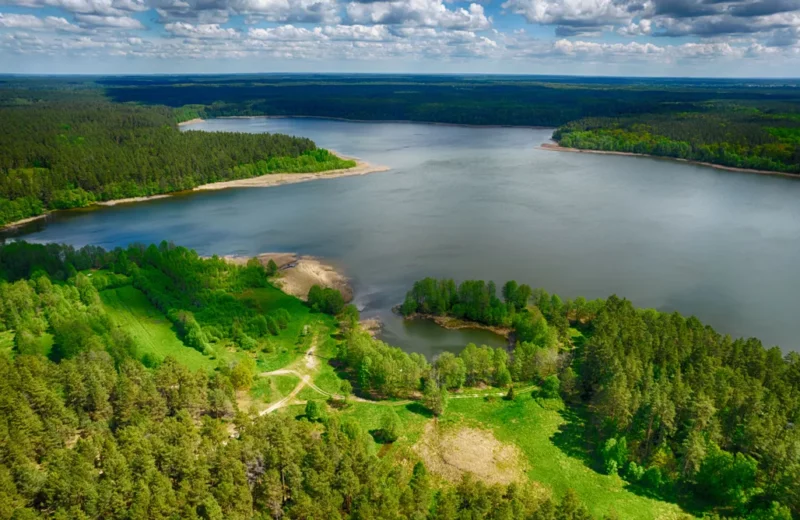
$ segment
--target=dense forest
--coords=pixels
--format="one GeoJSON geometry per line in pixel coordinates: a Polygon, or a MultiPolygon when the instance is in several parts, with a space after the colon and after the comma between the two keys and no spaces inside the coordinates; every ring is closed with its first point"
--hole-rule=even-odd
{"type": "MultiPolygon", "coordinates": [[[[71,518],[126,519],[379,518],[587,520],[591,517],[572,492],[559,501],[543,496],[534,487],[520,484],[487,485],[468,476],[456,485],[441,485],[431,478],[422,464],[399,465],[375,455],[372,438],[357,422],[309,413],[297,420],[286,415],[258,416],[238,407],[235,392],[253,384],[252,368],[242,361],[221,363],[214,372],[192,371],[172,357],[142,364],[132,332],[116,325],[102,305],[99,290],[115,284],[129,284],[140,275],[160,281],[159,290],[147,289],[152,299],[173,310],[187,302],[201,309],[200,294],[223,296],[223,289],[268,283],[254,265],[237,267],[212,259],[198,259],[193,252],[167,245],[109,250],[12,243],[0,248],[0,334],[12,333],[13,343],[0,351],[0,519],[71,518]]],[[[239,317],[223,312],[217,317],[197,315],[200,332],[206,334],[239,317]]],[[[218,302],[217,310],[237,304],[218,302]]]]}
{"type": "Polygon", "coordinates": [[[82,91],[49,92],[41,99],[39,90],[4,92],[4,106],[0,106],[0,225],[40,214],[47,210],[83,207],[98,201],[144,196],[187,190],[206,183],[257,176],[277,172],[314,172],[354,166],[353,161],[344,161],[323,149],[319,149],[308,139],[269,134],[182,132],[175,126],[182,113],[166,107],[149,107],[107,102],[102,97],[82,91]]]}
{"type": "MultiPolygon", "coordinates": [[[[560,390],[565,400],[587,413],[591,419],[583,438],[594,445],[598,462],[605,472],[621,475],[632,484],[660,496],[687,497],[720,510],[753,518],[790,518],[789,509],[800,514],[800,429],[795,427],[800,417],[800,355],[792,352],[784,358],[778,346],[767,350],[755,339],[733,339],[719,334],[692,317],[635,309],[629,301],[613,296],[604,301],[568,300],[511,281],[502,286],[503,299],[497,298],[493,282],[438,280],[429,278],[415,283],[399,310],[405,314],[452,315],[484,323],[525,324],[535,335],[522,337],[511,354],[471,345],[455,358],[449,355],[440,357],[434,366],[440,382],[449,388],[458,388],[466,382],[494,384],[532,380],[543,387],[560,390]],[[588,339],[576,346],[557,331],[566,324],[586,330],[588,339]]],[[[420,363],[406,355],[410,368],[420,363]]],[[[363,361],[351,360],[358,373],[363,361]]],[[[380,389],[389,395],[398,395],[395,389],[380,389]]]]}
{"type": "Polygon", "coordinates": [[[554,138],[562,146],[582,149],[625,152],[699,161],[733,167],[795,173],[800,173],[800,112],[784,113],[760,110],[754,107],[730,107],[721,105],[708,107],[706,111],[665,114],[644,114],[633,117],[607,118],[586,118],[563,126],[555,132],[554,138]]]}

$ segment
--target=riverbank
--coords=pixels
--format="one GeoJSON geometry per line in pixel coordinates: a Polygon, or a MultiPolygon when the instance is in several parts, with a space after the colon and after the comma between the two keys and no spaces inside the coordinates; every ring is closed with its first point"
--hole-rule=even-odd
{"type": "Polygon", "coordinates": [[[566,147],[554,142],[541,144],[538,148],[545,150],[564,152],[587,153],[605,155],[612,155],[634,157],[644,157],[648,158],[661,159],[695,165],[709,167],[721,170],[745,173],[750,173],[800,179],[800,175],[782,172],[733,167],[712,163],[687,159],[628,152],[600,150],[584,149],[566,147]]]}
{"type": "MultiPolygon", "coordinates": [[[[403,318],[409,320],[422,319],[435,322],[439,326],[448,330],[471,329],[486,330],[505,338],[510,339],[513,329],[506,327],[493,326],[467,320],[460,319],[450,316],[444,316],[419,313],[414,313],[403,318]]],[[[398,310],[398,306],[393,309],[396,313],[398,310]]]]}
{"type": "MultiPolygon", "coordinates": [[[[340,290],[346,303],[353,299],[353,291],[346,276],[339,271],[336,267],[318,258],[310,256],[301,256],[295,253],[262,253],[255,256],[265,268],[272,259],[278,267],[280,276],[274,280],[275,285],[284,292],[300,299],[306,301],[310,289],[313,285],[340,290]]],[[[226,261],[238,265],[245,265],[253,256],[227,255],[220,258],[226,261]]]]}

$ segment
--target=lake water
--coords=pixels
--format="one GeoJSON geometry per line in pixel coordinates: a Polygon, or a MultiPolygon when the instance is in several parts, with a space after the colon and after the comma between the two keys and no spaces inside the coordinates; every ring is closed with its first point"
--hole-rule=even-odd
{"type": "Polygon", "coordinates": [[[460,348],[468,341],[501,345],[501,339],[482,331],[443,331],[431,323],[406,323],[389,312],[415,280],[426,276],[496,280],[498,286],[510,278],[566,296],[605,297],[615,292],[641,306],[692,314],[719,330],[737,336],[754,336],[786,350],[800,350],[794,297],[800,292],[800,277],[795,273],[800,257],[800,180],[731,172],[655,159],[554,152],[536,148],[551,137],[548,129],[474,128],[394,123],[357,123],[309,119],[221,119],[190,125],[190,129],[214,131],[279,132],[309,137],[321,146],[393,168],[387,172],[268,188],[234,189],[90,211],[63,212],[21,230],[27,240],[110,246],[170,240],[208,254],[252,254],[269,251],[292,251],[324,257],[341,267],[354,283],[357,304],[366,316],[379,316],[385,324],[383,338],[390,343],[427,354],[460,348]]]}

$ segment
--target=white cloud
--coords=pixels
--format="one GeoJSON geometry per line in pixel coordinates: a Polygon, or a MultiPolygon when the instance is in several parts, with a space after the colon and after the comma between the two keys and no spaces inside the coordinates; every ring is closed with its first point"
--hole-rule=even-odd
{"type": "Polygon", "coordinates": [[[485,15],[483,7],[476,3],[470,4],[468,8],[448,9],[441,0],[398,0],[386,2],[381,1],[367,3],[351,2],[346,5],[347,17],[353,22],[360,24],[376,24],[422,26],[427,27],[437,27],[445,29],[485,30],[491,27],[491,19],[485,15]]]}
{"type": "Polygon", "coordinates": [[[133,18],[124,16],[112,16],[76,14],[75,19],[82,25],[90,27],[102,27],[115,28],[127,30],[142,29],[145,27],[139,21],[133,18]]]}
{"type": "Polygon", "coordinates": [[[338,14],[339,8],[336,0],[232,0],[230,5],[231,9],[238,13],[248,15],[251,21],[266,20],[271,22],[314,23],[337,23],[341,20],[338,14]]]}
{"type": "Polygon", "coordinates": [[[62,17],[48,16],[44,18],[40,18],[36,16],[27,14],[0,13],[0,27],[11,28],[19,28],[33,30],[49,30],[73,32],[78,32],[82,29],[72,24],[62,17]]]}
{"type": "Polygon", "coordinates": [[[304,28],[299,28],[292,25],[285,25],[273,28],[251,28],[248,32],[248,37],[252,39],[261,40],[288,41],[307,41],[318,40],[328,38],[322,32],[321,28],[317,27],[312,30],[304,28]]]}
{"type": "Polygon", "coordinates": [[[165,23],[165,30],[176,36],[189,38],[204,39],[231,39],[239,37],[239,33],[233,28],[222,28],[217,24],[202,24],[194,25],[184,22],[165,23]]]}

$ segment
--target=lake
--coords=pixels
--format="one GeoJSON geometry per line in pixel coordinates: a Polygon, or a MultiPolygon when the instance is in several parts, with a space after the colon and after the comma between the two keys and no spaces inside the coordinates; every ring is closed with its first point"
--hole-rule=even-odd
{"type": "Polygon", "coordinates": [[[550,139],[551,130],[515,128],[478,128],[396,123],[362,123],[300,118],[270,119],[217,119],[191,125],[184,129],[216,131],[277,132],[309,137],[321,146],[393,168],[387,172],[267,188],[251,188],[209,192],[95,210],[55,213],[50,219],[21,228],[19,235],[28,240],[113,246],[169,240],[207,254],[253,254],[270,251],[294,251],[326,258],[352,278],[357,303],[364,316],[379,316],[384,323],[383,340],[428,355],[461,348],[468,341],[499,345],[503,340],[485,331],[444,331],[428,321],[408,323],[391,314],[390,308],[400,302],[413,281],[426,276],[496,280],[498,287],[509,278],[568,297],[625,296],[639,306],[692,315],[732,336],[754,336],[786,350],[800,350],[794,298],[800,291],[800,278],[794,272],[800,257],[800,180],[733,172],[648,158],[554,152],[536,148],[550,139]]]}

